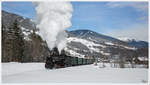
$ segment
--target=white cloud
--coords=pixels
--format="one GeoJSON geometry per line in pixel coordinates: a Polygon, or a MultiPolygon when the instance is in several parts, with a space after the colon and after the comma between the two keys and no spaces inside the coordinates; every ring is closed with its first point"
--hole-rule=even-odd
{"type": "Polygon", "coordinates": [[[147,21],[148,19],[148,3],[146,2],[110,2],[106,4],[108,7],[113,8],[117,8],[130,7],[134,8],[138,13],[139,11],[141,16],[140,16],[136,19],[142,21],[147,21]]]}
{"type": "Polygon", "coordinates": [[[148,10],[148,3],[146,2],[111,2],[107,3],[107,6],[112,7],[110,8],[121,7],[132,7],[136,9],[137,11],[141,11],[144,12],[142,11],[147,12],[148,10]]]}
{"type": "Polygon", "coordinates": [[[138,24],[133,26],[132,26],[128,28],[121,29],[117,29],[109,31],[107,34],[113,37],[118,38],[122,37],[126,37],[130,39],[134,39],[139,40],[148,41],[148,25],[146,24],[138,24]]]}
{"type": "Polygon", "coordinates": [[[140,13],[140,16],[136,18],[138,19],[136,20],[139,20],[143,22],[144,20],[144,24],[137,23],[131,26],[128,26],[126,29],[125,27],[121,29],[117,29],[109,31],[107,34],[116,38],[122,37],[126,37],[130,39],[135,39],[139,40],[148,41],[148,23],[147,25],[148,21],[148,3],[146,2],[110,2],[106,4],[109,8],[117,8],[130,7],[134,8],[136,11],[140,13]]]}

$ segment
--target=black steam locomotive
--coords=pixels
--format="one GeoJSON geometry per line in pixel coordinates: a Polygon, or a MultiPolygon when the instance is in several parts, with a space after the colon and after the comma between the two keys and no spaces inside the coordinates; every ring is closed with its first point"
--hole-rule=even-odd
{"type": "Polygon", "coordinates": [[[65,51],[63,49],[60,55],[58,51],[58,50],[55,46],[55,49],[54,47],[52,51],[50,51],[50,56],[46,58],[45,68],[50,69],[57,68],[61,68],[73,66],[82,65],[91,64],[95,61],[93,59],[79,58],[75,56],[70,56],[66,55],[65,51]]]}

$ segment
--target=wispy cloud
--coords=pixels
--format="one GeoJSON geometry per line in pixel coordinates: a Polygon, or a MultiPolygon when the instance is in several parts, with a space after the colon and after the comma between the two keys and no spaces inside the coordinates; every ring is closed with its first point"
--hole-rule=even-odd
{"type": "Polygon", "coordinates": [[[125,37],[129,38],[130,39],[134,39],[139,40],[148,41],[148,25],[146,24],[137,24],[128,28],[117,29],[109,31],[107,34],[112,36],[116,38],[125,37]]]}
{"type": "Polygon", "coordinates": [[[106,4],[108,5],[106,6],[112,7],[110,8],[121,7],[132,7],[136,9],[138,11],[147,12],[148,10],[148,3],[146,2],[110,2],[106,4]]]}
{"type": "Polygon", "coordinates": [[[141,16],[138,16],[140,17],[136,19],[138,20],[142,20],[142,21],[146,20],[147,22],[148,18],[148,2],[110,2],[106,4],[108,7],[113,8],[118,8],[129,7],[133,8],[138,12],[140,12],[141,16]]]}
{"type": "MultiPolygon", "coordinates": [[[[136,11],[138,15],[135,19],[135,21],[139,21],[141,22],[136,22],[129,26],[125,26],[121,28],[117,29],[114,29],[108,32],[107,34],[117,38],[122,37],[127,37],[131,39],[135,39],[140,40],[148,41],[148,3],[146,2],[110,2],[106,4],[109,8],[114,9],[120,9],[124,8],[128,9],[130,8],[136,11]]],[[[126,24],[125,22],[124,24],[126,24]]]]}

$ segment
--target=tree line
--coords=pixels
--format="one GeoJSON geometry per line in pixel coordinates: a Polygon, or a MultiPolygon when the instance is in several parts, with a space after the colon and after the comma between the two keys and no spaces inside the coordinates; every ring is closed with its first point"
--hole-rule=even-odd
{"type": "Polygon", "coordinates": [[[13,25],[8,28],[6,28],[3,24],[2,22],[2,62],[44,62],[45,59],[49,52],[48,49],[46,42],[42,40],[40,36],[34,32],[36,32],[35,28],[34,30],[33,28],[32,31],[29,35],[30,36],[28,36],[30,40],[26,40],[22,30],[20,26],[19,25],[17,20],[15,20],[13,24],[13,25]]]}

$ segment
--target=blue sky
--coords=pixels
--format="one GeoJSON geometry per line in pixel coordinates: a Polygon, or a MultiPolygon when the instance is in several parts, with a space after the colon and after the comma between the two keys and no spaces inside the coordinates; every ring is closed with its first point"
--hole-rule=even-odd
{"type": "MultiPolygon", "coordinates": [[[[67,30],[86,29],[87,29],[95,31],[99,33],[100,33],[118,38],[121,37],[125,37],[132,38],[140,40],[148,41],[148,3],[146,2],[71,2],[74,10],[73,13],[72,20],[71,18],[72,26],[67,30]]],[[[21,16],[30,18],[34,19],[36,14],[35,8],[33,4],[30,2],[3,2],[2,5],[2,9],[9,12],[21,15],[21,16]]]]}

